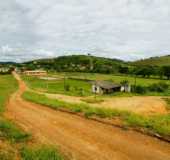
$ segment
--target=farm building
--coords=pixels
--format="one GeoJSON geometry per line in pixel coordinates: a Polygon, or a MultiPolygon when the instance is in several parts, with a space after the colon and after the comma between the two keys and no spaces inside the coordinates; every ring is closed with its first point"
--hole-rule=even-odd
{"type": "Polygon", "coordinates": [[[93,82],[92,85],[92,91],[93,93],[102,94],[106,94],[111,93],[118,92],[122,91],[120,92],[130,92],[131,90],[131,89],[129,85],[124,86],[126,85],[115,84],[111,82],[107,81],[95,81],[97,82],[93,82]]]}
{"type": "Polygon", "coordinates": [[[9,70],[9,68],[1,67],[0,70],[0,72],[8,72],[9,70]]]}
{"type": "Polygon", "coordinates": [[[47,72],[43,70],[31,70],[27,71],[24,71],[23,74],[30,76],[43,76],[47,75],[47,72]]]}

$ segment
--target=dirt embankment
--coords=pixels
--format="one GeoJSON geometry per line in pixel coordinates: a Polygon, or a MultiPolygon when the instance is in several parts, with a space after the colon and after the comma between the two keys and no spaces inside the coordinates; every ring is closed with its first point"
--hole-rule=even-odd
{"type": "Polygon", "coordinates": [[[66,153],[69,153],[74,160],[140,160],[170,160],[170,144],[161,141],[155,138],[150,137],[139,133],[134,131],[126,131],[112,126],[106,125],[74,115],[58,111],[53,110],[49,108],[29,102],[24,101],[21,97],[21,94],[25,91],[26,87],[23,81],[21,81],[18,75],[14,74],[17,79],[18,79],[20,87],[18,91],[11,98],[7,107],[6,116],[11,119],[15,120],[15,122],[27,131],[32,133],[38,143],[43,143],[55,145],[60,147],[60,149],[66,153]]]}

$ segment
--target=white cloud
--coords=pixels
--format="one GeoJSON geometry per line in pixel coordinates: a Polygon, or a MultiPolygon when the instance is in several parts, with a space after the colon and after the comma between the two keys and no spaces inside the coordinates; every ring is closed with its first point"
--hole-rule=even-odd
{"type": "Polygon", "coordinates": [[[91,53],[97,55],[111,57],[117,57],[129,60],[157,55],[168,54],[170,53],[170,47],[169,43],[170,39],[170,23],[169,19],[170,15],[170,0],[94,0],[90,1],[84,0],[30,0],[0,1],[0,34],[0,47],[2,48],[6,45],[5,52],[11,52],[5,55],[1,50],[0,60],[8,60],[6,59],[22,61],[34,58],[39,58],[57,56],[65,54],[78,53],[91,53]],[[9,51],[11,47],[13,50],[9,51]]]}

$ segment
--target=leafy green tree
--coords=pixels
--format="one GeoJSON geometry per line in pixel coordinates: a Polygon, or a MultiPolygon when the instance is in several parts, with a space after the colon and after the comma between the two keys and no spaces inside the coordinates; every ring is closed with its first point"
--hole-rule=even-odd
{"type": "Polygon", "coordinates": [[[167,77],[168,80],[170,80],[170,66],[163,66],[162,68],[162,72],[165,77],[167,77]]]}

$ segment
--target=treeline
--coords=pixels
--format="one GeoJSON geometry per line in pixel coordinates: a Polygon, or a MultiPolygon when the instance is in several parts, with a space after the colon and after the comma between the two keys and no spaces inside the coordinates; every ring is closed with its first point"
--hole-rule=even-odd
{"type": "Polygon", "coordinates": [[[131,74],[135,74],[133,75],[141,76],[146,78],[146,77],[148,78],[152,76],[156,76],[160,77],[160,79],[166,78],[166,79],[170,80],[170,66],[155,67],[151,66],[137,66],[139,67],[135,67],[130,71],[128,72],[131,74]]]}
{"type": "Polygon", "coordinates": [[[48,71],[65,72],[85,72],[94,73],[115,74],[126,74],[139,76],[147,78],[154,76],[160,77],[161,79],[166,78],[166,79],[170,79],[170,65],[168,66],[138,66],[132,65],[120,60],[116,59],[112,59],[100,57],[97,57],[89,55],[73,55],[71,56],[62,56],[57,58],[49,59],[37,60],[21,64],[17,64],[17,66],[23,69],[30,70],[38,69],[42,69],[42,68],[48,71]]]}
{"type": "Polygon", "coordinates": [[[25,63],[23,64],[26,69],[34,69],[38,67],[39,68],[43,68],[49,70],[53,70],[59,72],[86,72],[105,73],[119,73],[119,71],[123,68],[120,68],[126,66],[126,63],[120,60],[114,59],[110,59],[99,57],[90,56],[80,55],[73,55],[71,56],[63,56],[53,59],[49,59],[36,61],[25,63]]]}

